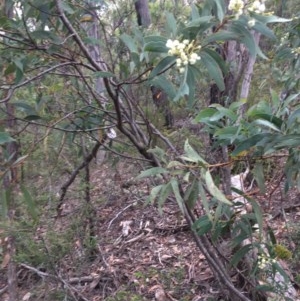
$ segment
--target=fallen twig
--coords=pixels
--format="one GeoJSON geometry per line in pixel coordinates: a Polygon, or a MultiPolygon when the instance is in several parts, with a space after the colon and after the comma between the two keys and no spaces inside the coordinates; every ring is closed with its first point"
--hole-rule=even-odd
{"type": "Polygon", "coordinates": [[[136,204],[136,202],[135,202],[133,203],[132,203],[127,206],[117,213],[115,217],[109,222],[108,228],[109,230],[111,226],[114,221],[115,220],[125,211],[132,206],[136,204]]]}

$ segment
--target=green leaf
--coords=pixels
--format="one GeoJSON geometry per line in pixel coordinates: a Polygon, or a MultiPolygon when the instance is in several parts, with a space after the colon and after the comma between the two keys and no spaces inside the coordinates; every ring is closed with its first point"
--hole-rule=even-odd
{"type": "Polygon", "coordinates": [[[153,41],[146,43],[144,46],[144,51],[153,52],[166,53],[168,52],[168,48],[166,47],[166,43],[162,42],[153,41]]]}
{"type": "Polygon", "coordinates": [[[160,167],[154,167],[149,169],[148,169],[141,172],[139,176],[137,176],[137,179],[141,179],[147,177],[153,176],[169,172],[164,168],[160,167]]]}
{"type": "Polygon", "coordinates": [[[8,133],[4,132],[0,132],[0,145],[4,145],[6,143],[13,142],[11,141],[16,141],[15,139],[11,137],[8,133]]]}
{"type": "Polygon", "coordinates": [[[98,72],[94,72],[93,75],[95,78],[100,78],[113,77],[116,75],[110,72],[104,71],[96,71],[98,72]]]}
{"type": "Polygon", "coordinates": [[[261,193],[264,194],[266,190],[265,183],[265,179],[264,175],[263,164],[260,162],[256,162],[256,163],[252,171],[253,174],[256,182],[259,188],[261,193]]]}
{"type": "Polygon", "coordinates": [[[207,196],[201,181],[198,181],[199,192],[201,197],[201,201],[205,210],[206,214],[211,221],[213,221],[213,217],[210,210],[209,202],[207,198],[207,196]]]}
{"type": "Polygon", "coordinates": [[[273,40],[276,40],[276,36],[273,31],[264,24],[263,23],[256,20],[255,25],[253,27],[254,30],[273,40]]]}
{"type": "Polygon", "coordinates": [[[203,16],[205,17],[200,17],[192,19],[192,21],[188,22],[186,26],[189,27],[199,27],[200,25],[208,23],[210,21],[212,17],[210,16],[203,16]]]}
{"type": "Polygon", "coordinates": [[[149,78],[150,80],[161,73],[165,72],[168,68],[169,69],[174,63],[175,65],[176,57],[172,56],[167,56],[159,62],[157,66],[153,69],[149,76],[149,78]]]}
{"type": "Polygon", "coordinates": [[[24,185],[21,185],[21,190],[23,195],[24,201],[27,206],[28,211],[31,216],[34,220],[35,221],[37,221],[38,218],[37,207],[34,201],[31,196],[31,195],[24,185]]]}
{"type": "Polygon", "coordinates": [[[230,31],[231,31],[237,35],[239,37],[238,40],[244,44],[247,48],[252,56],[254,56],[257,54],[258,50],[256,43],[251,32],[245,27],[240,23],[242,22],[235,21],[237,22],[233,22],[230,26],[230,31]]]}
{"type": "Polygon", "coordinates": [[[253,245],[251,244],[247,244],[242,247],[236,252],[233,255],[230,261],[230,264],[234,267],[236,267],[238,264],[246,255],[248,253],[253,249],[253,245]]]}
{"type": "Polygon", "coordinates": [[[161,89],[165,92],[166,92],[170,99],[174,99],[176,95],[175,87],[173,85],[165,76],[161,75],[154,78],[154,79],[149,82],[156,87],[162,88],[161,89]]]}
{"type": "Polygon", "coordinates": [[[205,65],[208,72],[210,76],[216,83],[219,89],[222,91],[225,89],[224,80],[224,76],[218,63],[210,54],[209,52],[208,52],[204,49],[200,54],[201,58],[201,62],[205,65]]]}
{"type": "Polygon", "coordinates": [[[195,117],[194,121],[197,122],[203,122],[210,121],[211,118],[216,112],[217,114],[217,110],[214,108],[207,108],[202,110],[201,110],[197,116],[195,117]]]}
{"type": "Polygon", "coordinates": [[[217,0],[213,0],[215,5],[215,11],[216,11],[215,13],[217,16],[220,22],[222,22],[224,18],[226,8],[225,7],[225,2],[223,1],[217,0]]]}
{"type": "Polygon", "coordinates": [[[154,204],[154,202],[161,190],[164,185],[163,184],[161,185],[156,186],[153,188],[152,189],[149,196],[148,197],[146,201],[146,203],[149,203],[154,204]]]}
{"type": "Polygon", "coordinates": [[[229,201],[223,193],[219,189],[215,184],[212,178],[211,173],[207,169],[204,176],[208,191],[209,191],[211,195],[217,199],[219,201],[228,205],[232,205],[232,202],[229,201]]]}
{"type": "Polygon", "coordinates": [[[184,214],[183,200],[180,193],[179,189],[178,182],[175,178],[172,178],[170,182],[178,205],[182,213],[184,214]]]}
{"type": "MultiPolygon", "coordinates": [[[[255,110],[248,114],[248,116],[254,119],[258,119],[267,121],[272,124],[273,124],[273,126],[277,131],[280,130],[284,122],[283,120],[273,115],[269,114],[261,113],[257,112],[257,110],[255,110]]],[[[271,127],[272,129],[272,126],[268,126],[271,127]]]]}
{"type": "Polygon", "coordinates": [[[259,20],[261,22],[266,24],[271,23],[284,23],[292,21],[292,19],[288,19],[279,17],[274,15],[265,15],[255,14],[255,19],[259,20]]]}
{"type": "Polygon", "coordinates": [[[189,209],[193,210],[194,207],[199,197],[199,182],[197,178],[195,176],[192,183],[185,192],[184,196],[184,200],[187,205],[189,209]]]}
{"type": "Polygon", "coordinates": [[[177,27],[176,19],[175,18],[173,14],[169,12],[166,12],[166,18],[168,31],[172,33],[173,37],[176,37],[177,27]]]}
{"type": "Polygon", "coordinates": [[[280,128],[279,128],[274,124],[269,121],[262,119],[256,119],[253,123],[252,121],[252,125],[256,126],[256,125],[268,128],[273,130],[277,132],[280,132],[280,128]]]}
{"type": "Polygon", "coordinates": [[[230,40],[238,40],[236,39],[240,36],[235,33],[230,31],[225,30],[221,30],[220,32],[214,33],[210,35],[204,39],[203,44],[208,44],[216,42],[222,42],[230,40]]]}
{"type": "Polygon", "coordinates": [[[2,189],[1,194],[0,205],[1,211],[0,209],[2,219],[6,219],[8,214],[8,209],[10,201],[11,193],[10,194],[10,189],[2,189]]]}
{"type": "Polygon", "coordinates": [[[37,113],[34,107],[24,102],[16,102],[12,103],[13,106],[29,115],[37,115],[37,113]]]}
{"type": "Polygon", "coordinates": [[[188,162],[201,163],[205,165],[208,163],[192,148],[192,147],[189,143],[187,139],[185,142],[184,148],[184,152],[185,152],[184,156],[181,156],[182,159],[188,161],[188,162]]]}
{"type": "Polygon", "coordinates": [[[130,51],[131,52],[139,53],[138,52],[138,50],[135,42],[133,38],[127,34],[122,34],[120,37],[120,38],[130,51]]]}
{"type": "Polygon", "coordinates": [[[242,141],[237,145],[235,150],[232,152],[232,156],[236,156],[240,153],[246,150],[250,150],[250,148],[256,146],[257,143],[263,140],[266,136],[266,134],[262,133],[264,134],[258,134],[253,136],[248,139],[242,141]]]}
{"type": "Polygon", "coordinates": [[[162,213],[162,207],[164,204],[169,195],[172,193],[172,187],[171,182],[168,183],[162,186],[158,200],[158,208],[161,215],[162,213]]]}
{"type": "Polygon", "coordinates": [[[193,230],[196,231],[199,236],[206,234],[210,231],[211,231],[212,227],[213,226],[211,220],[207,217],[209,216],[206,215],[202,216],[198,219],[195,222],[192,227],[193,230]]]}
{"type": "Polygon", "coordinates": [[[246,197],[247,200],[251,205],[254,213],[255,219],[259,227],[259,232],[261,236],[263,232],[263,213],[260,205],[254,200],[250,198],[246,197]]]}

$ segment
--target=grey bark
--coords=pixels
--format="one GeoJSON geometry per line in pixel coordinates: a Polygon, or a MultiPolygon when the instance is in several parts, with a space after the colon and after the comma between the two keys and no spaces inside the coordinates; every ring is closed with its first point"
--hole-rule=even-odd
{"type": "Polygon", "coordinates": [[[139,26],[148,27],[150,26],[151,22],[151,17],[149,9],[148,0],[136,0],[135,3],[135,7],[137,15],[137,21],[139,26]]]}

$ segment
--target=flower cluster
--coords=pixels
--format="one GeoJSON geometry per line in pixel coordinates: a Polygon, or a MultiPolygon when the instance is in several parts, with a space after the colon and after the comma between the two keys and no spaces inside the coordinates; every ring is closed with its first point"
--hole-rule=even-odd
{"type": "Polygon", "coordinates": [[[177,40],[173,40],[169,39],[166,44],[166,47],[169,48],[168,54],[177,57],[176,61],[176,65],[179,70],[180,73],[183,73],[186,65],[191,64],[189,65],[194,65],[197,61],[201,59],[201,57],[194,51],[201,49],[201,46],[196,46],[194,40],[190,42],[190,41],[186,39],[181,42],[177,40]]]}
{"type": "MultiPolygon", "coordinates": [[[[240,15],[242,15],[244,12],[245,7],[249,12],[253,12],[259,14],[261,14],[265,12],[266,8],[265,4],[265,0],[258,0],[250,1],[250,3],[247,2],[249,1],[237,0],[230,0],[228,8],[230,10],[235,14],[236,19],[238,19],[240,15]],[[247,8],[246,6],[247,4],[247,8]]],[[[250,21],[249,27],[254,26],[253,21],[254,19],[250,21]]]]}
{"type": "Polygon", "coordinates": [[[262,1],[258,0],[256,0],[249,6],[248,10],[251,12],[254,12],[258,14],[260,14],[265,12],[266,8],[265,4],[263,0],[262,1]]]}
{"type": "Polygon", "coordinates": [[[229,4],[228,9],[234,12],[236,18],[237,18],[241,15],[243,14],[244,4],[243,0],[230,0],[229,4]]]}
{"type": "Polygon", "coordinates": [[[258,257],[258,267],[263,270],[264,269],[271,264],[273,264],[277,262],[276,259],[265,256],[267,255],[261,254],[258,257]]]}

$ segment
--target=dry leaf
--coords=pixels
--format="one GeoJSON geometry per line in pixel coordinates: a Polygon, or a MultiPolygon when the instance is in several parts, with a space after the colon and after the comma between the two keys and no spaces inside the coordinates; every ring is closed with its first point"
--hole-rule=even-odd
{"type": "Polygon", "coordinates": [[[22,299],[22,301],[26,301],[30,300],[31,294],[30,292],[27,292],[22,299]]]}
{"type": "Polygon", "coordinates": [[[5,268],[8,264],[10,260],[10,254],[8,253],[7,252],[4,256],[1,266],[2,269],[5,268]]]}

